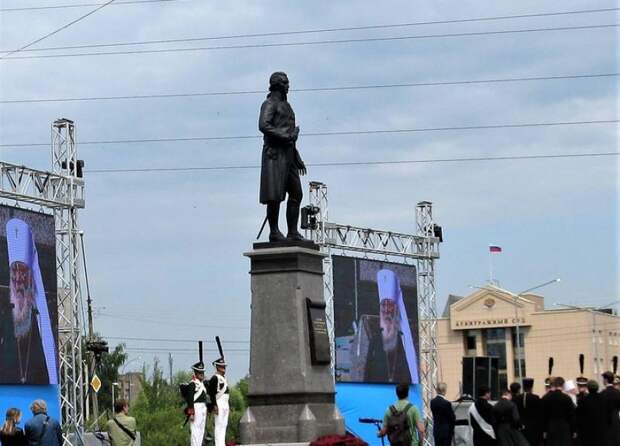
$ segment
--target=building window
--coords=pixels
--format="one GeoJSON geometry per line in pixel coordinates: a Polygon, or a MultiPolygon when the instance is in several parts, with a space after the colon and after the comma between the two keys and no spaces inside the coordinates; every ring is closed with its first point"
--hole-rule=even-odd
{"type": "Polygon", "coordinates": [[[470,332],[466,332],[466,348],[468,355],[473,354],[475,355],[476,351],[476,335],[470,332]]]}
{"type": "Polygon", "coordinates": [[[525,343],[524,328],[521,327],[519,331],[519,341],[517,344],[516,328],[512,328],[512,343],[514,355],[514,376],[519,378],[519,361],[521,364],[521,378],[527,376],[526,372],[525,363],[525,343]]]}
{"type": "Polygon", "coordinates": [[[507,368],[506,345],[506,333],[504,328],[496,328],[492,329],[488,329],[484,332],[486,340],[486,355],[498,358],[498,366],[500,386],[501,389],[507,388],[507,368]]]}

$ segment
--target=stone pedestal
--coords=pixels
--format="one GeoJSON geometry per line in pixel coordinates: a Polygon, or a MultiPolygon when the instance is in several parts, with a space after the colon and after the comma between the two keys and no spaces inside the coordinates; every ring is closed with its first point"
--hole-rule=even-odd
{"type": "Polygon", "coordinates": [[[323,303],[323,256],[313,243],[298,243],[294,245],[282,244],[255,244],[253,251],[245,254],[251,261],[251,340],[248,409],[240,421],[241,444],[294,443],[307,443],[323,435],[344,434],[344,421],[334,402],[335,391],[329,364],[312,364],[310,345],[310,332],[307,307],[308,302],[323,303]]]}

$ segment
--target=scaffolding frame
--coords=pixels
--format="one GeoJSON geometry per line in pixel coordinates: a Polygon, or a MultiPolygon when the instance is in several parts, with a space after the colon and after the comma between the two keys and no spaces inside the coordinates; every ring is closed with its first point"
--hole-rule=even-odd
{"type": "Polygon", "coordinates": [[[52,172],[33,169],[0,161],[0,199],[41,206],[52,211],[55,219],[58,320],[58,341],[60,404],[63,432],[63,445],[82,444],[84,424],[84,390],[85,386],[82,356],[82,322],[80,313],[81,303],[79,231],[78,220],[78,209],[84,208],[84,180],[77,175],[81,168],[78,164],[74,122],[67,119],[58,119],[51,124],[52,172]]]}
{"type": "MultiPolygon", "coordinates": [[[[311,181],[309,185],[309,204],[317,208],[315,228],[306,231],[306,235],[319,246],[322,252],[326,255],[323,262],[324,270],[324,296],[326,304],[326,317],[330,342],[332,370],[335,368],[334,295],[332,253],[338,251],[352,257],[360,257],[409,264],[416,263],[417,267],[420,362],[419,372],[427,431],[432,432],[432,421],[430,404],[438,378],[437,343],[437,324],[435,262],[440,256],[439,249],[440,239],[435,236],[435,223],[433,219],[431,202],[423,201],[416,205],[416,235],[339,224],[329,221],[329,203],[327,185],[317,181],[311,181]]],[[[425,445],[432,445],[432,436],[426,436],[425,445]]]]}

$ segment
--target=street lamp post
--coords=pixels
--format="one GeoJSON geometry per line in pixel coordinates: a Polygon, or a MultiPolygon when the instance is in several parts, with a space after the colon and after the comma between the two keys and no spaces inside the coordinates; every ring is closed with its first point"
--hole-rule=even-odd
{"type": "Polygon", "coordinates": [[[115,387],[118,387],[119,385],[119,383],[117,382],[113,382],[112,385],[112,409],[114,412],[115,398],[115,387]]]}

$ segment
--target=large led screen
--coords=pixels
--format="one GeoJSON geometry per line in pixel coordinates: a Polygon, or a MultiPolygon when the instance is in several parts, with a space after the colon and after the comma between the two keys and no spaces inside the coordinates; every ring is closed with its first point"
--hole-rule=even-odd
{"type": "Polygon", "coordinates": [[[55,234],[54,218],[49,215],[6,206],[0,206],[0,384],[58,384],[57,335],[58,331],[55,234]]]}
{"type": "Polygon", "coordinates": [[[333,256],[334,316],[336,351],[336,381],[342,382],[389,383],[419,383],[417,279],[415,266],[340,256],[333,256]]]}

